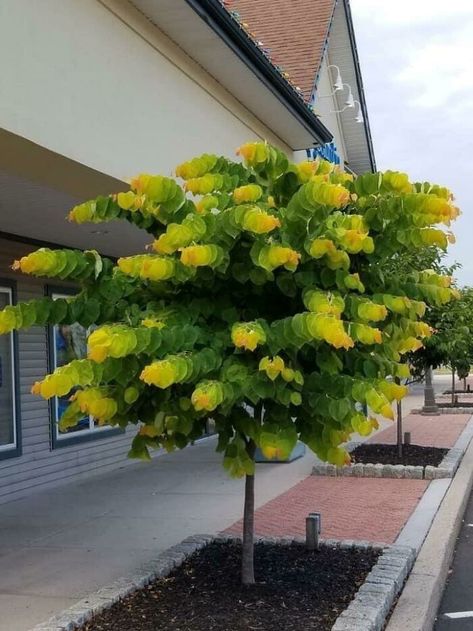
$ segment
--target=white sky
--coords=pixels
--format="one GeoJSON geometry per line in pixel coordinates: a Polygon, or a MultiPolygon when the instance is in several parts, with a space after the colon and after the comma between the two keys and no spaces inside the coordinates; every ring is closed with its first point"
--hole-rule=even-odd
{"type": "Polygon", "coordinates": [[[460,284],[473,285],[473,0],[351,0],[351,5],[377,165],[380,170],[389,169],[407,171],[413,180],[429,181],[448,186],[455,194],[456,202],[464,214],[452,225],[458,242],[451,249],[449,260],[457,260],[463,267],[457,274],[460,284]]]}

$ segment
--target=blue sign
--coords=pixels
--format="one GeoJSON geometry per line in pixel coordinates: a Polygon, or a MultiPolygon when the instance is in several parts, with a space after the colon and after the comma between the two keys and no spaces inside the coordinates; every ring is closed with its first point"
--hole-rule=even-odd
{"type": "Polygon", "coordinates": [[[334,142],[330,142],[318,147],[311,148],[306,150],[308,158],[314,160],[319,157],[335,164],[338,165],[342,162],[337,150],[336,146],[334,142]]]}

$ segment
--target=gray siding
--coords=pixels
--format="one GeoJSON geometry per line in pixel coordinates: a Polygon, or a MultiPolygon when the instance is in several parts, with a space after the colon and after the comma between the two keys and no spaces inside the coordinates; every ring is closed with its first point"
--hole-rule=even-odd
{"type": "MultiPolygon", "coordinates": [[[[21,331],[18,336],[19,344],[19,369],[20,381],[17,385],[20,397],[20,414],[22,455],[4,460],[0,460],[0,503],[23,497],[37,490],[62,484],[69,480],[88,477],[98,472],[112,469],[130,462],[126,457],[133,429],[124,434],[61,447],[53,450],[51,446],[49,407],[47,402],[30,393],[31,386],[37,380],[42,378],[47,372],[47,337],[45,328],[35,327],[27,331],[21,331]]],[[[0,278],[12,278],[17,284],[17,301],[40,297],[44,295],[45,283],[14,272],[10,268],[13,260],[37,248],[14,242],[0,239],[0,278]]]]}

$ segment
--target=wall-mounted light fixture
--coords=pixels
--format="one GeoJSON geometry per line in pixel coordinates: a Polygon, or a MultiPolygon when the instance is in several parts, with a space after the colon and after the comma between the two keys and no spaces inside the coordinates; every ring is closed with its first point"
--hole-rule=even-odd
{"type": "Polygon", "coordinates": [[[348,94],[347,99],[345,102],[345,107],[339,110],[331,110],[331,113],[340,113],[350,108],[354,108],[355,106],[355,101],[352,92],[351,87],[347,84],[343,84],[348,86],[349,90],[348,94]]]}
{"type": "Polygon", "coordinates": [[[349,90],[348,94],[347,99],[345,102],[345,104],[347,108],[353,108],[355,107],[355,103],[354,98],[352,92],[351,86],[350,86],[347,84],[343,84],[348,86],[349,90]]]}
{"type": "MultiPolygon", "coordinates": [[[[343,90],[346,86],[348,89],[348,94],[347,99],[345,103],[347,107],[354,107],[353,97],[352,90],[350,85],[346,83],[342,83],[342,88],[343,90]]],[[[334,96],[339,90],[335,90],[333,93],[327,95],[323,95],[319,97],[317,97],[318,99],[327,98],[334,96]]]]}
{"type": "Polygon", "coordinates": [[[333,64],[331,64],[326,68],[330,69],[331,68],[335,68],[337,72],[335,81],[333,84],[334,91],[339,91],[343,89],[343,83],[339,67],[333,64]]]}
{"type": "Polygon", "coordinates": [[[358,123],[364,123],[364,119],[362,111],[360,102],[357,100],[353,101],[358,105],[358,112],[356,117],[355,120],[358,123]]]}

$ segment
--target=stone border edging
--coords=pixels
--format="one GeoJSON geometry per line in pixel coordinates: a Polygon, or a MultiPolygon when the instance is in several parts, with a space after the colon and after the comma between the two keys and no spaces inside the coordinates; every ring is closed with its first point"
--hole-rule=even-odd
{"type": "Polygon", "coordinates": [[[473,485],[473,441],[466,450],[461,464],[444,497],[422,546],[407,582],[387,626],[386,631],[432,631],[453,555],[458,534],[460,530],[464,513],[473,485]]]}
{"type": "MultiPolygon", "coordinates": [[[[337,619],[331,631],[381,631],[394,600],[401,590],[415,560],[415,549],[406,546],[390,545],[366,541],[320,539],[320,545],[343,549],[359,549],[363,551],[373,550],[380,551],[381,555],[350,604],[337,619]]],[[[110,585],[100,589],[61,613],[34,627],[29,631],[73,631],[123,598],[157,579],[166,577],[172,570],[180,565],[192,554],[213,541],[241,541],[241,537],[230,535],[193,535],[165,551],[154,560],[142,566],[139,571],[128,577],[119,579],[110,585]]],[[[305,539],[298,537],[255,537],[255,543],[259,542],[286,545],[294,543],[304,543],[305,539]]]]}
{"type": "Polygon", "coordinates": [[[96,591],[61,613],[34,627],[29,631],[73,631],[98,614],[129,594],[144,587],[157,578],[164,578],[176,567],[182,564],[186,558],[206,545],[215,538],[211,535],[196,535],[187,538],[180,543],[168,549],[162,553],[155,560],[145,564],[135,573],[125,578],[120,578],[113,583],[96,591]]]}
{"type": "MultiPolygon", "coordinates": [[[[322,463],[314,465],[311,475],[334,477],[365,477],[407,479],[421,479],[430,480],[446,478],[453,478],[468,445],[473,436],[473,415],[465,426],[454,445],[443,458],[438,467],[428,465],[424,468],[423,466],[359,463],[348,466],[338,467],[332,464],[322,463]]],[[[347,451],[352,451],[358,446],[367,443],[357,442],[349,442],[346,446],[347,451]]]]}
{"type": "Polygon", "coordinates": [[[340,615],[333,626],[331,631],[382,631],[388,614],[396,598],[401,591],[405,581],[414,563],[415,557],[415,550],[411,548],[394,544],[385,546],[377,562],[368,575],[350,604],[340,615]]]}
{"type": "MultiPolygon", "coordinates": [[[[459,407],[451,408],[447,407],[437,406],[438,410],[436,414],[472,414],[473,410],[473,406],[463,407],[459,407]]],[[[427,412],[423,412],[422,408],[417,409],[412,409],[410,413],[416,415],[429,416],[433,414],[427,412]]]]}

